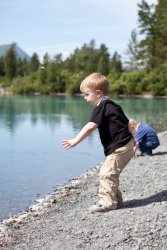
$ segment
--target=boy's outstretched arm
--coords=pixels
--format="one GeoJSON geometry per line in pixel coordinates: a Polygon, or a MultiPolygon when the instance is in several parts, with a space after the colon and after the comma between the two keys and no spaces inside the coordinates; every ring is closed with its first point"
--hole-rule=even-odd
{"type": "Polygon", "coordinates": [[[73,139],[67,140],[62,140],[62,144],[64,148],[68,149],[73,147],[80,143],[83,140],[93,132],[98,126],[98,125],[92,122],[88,122],[81,130],[77,136],[73,139]]]}

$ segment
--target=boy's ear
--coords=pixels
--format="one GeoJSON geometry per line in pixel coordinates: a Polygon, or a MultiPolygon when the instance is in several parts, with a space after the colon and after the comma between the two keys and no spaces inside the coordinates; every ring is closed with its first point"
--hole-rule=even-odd
{"type": "Polygon", "coordinates": [[[100,96],[104,94],[103,93],[101,90],[96,90],[96,94],[100,96]]]}

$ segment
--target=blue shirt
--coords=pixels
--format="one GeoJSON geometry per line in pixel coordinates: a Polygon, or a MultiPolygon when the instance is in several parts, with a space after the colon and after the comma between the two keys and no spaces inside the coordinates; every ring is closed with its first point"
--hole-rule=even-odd
{"type": "Polygon", "coordinates": [[[149,143],[150,144],[155,148],[159,146],[160,144],[158,137],[155,131],[152,127],[147,124],[140,124],[139,123],[138,128],[134,137],[137,142],[139,142],[139,144],[143,144],[143,143],[145,144],[149,143]]]}

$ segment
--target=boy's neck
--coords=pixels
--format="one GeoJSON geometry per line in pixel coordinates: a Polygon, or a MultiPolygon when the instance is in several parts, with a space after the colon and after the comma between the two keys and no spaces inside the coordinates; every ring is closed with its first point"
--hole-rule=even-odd
{"type": "Polygon", "coordinates": [[[109,98],[109,96],[101,96],[97,104],[97,107],[102,101],[110,99],[109,98]]]}

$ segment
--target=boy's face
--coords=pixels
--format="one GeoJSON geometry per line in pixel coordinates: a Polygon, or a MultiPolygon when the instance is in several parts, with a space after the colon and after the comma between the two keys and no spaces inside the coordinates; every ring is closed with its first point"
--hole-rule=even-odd
{"type": "Polygon", "coordinates": [[[92,91],[88,91],[90,90],[83,92],[84,97],[87,102],[93,105],[96,105],[98,103],[102,96],[102,92],[100,90],[92,91]]]}
{"type": "Polygon", "coordinates": [[[134,125],[130,125],[129,123],[129,130],[132,135],[135,135],[136,131],[136,127],[134,125]]]}

